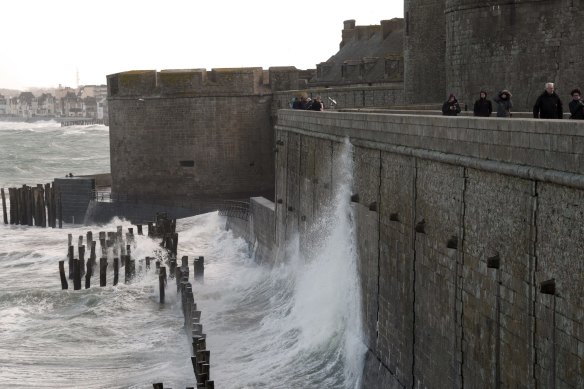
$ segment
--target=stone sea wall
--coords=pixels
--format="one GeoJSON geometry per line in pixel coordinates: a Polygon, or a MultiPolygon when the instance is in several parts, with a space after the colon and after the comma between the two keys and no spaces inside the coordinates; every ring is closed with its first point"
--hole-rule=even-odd
{"type": "Polygon", "coordinates": [[[331,197],[336,180],[335,158],[340,155],[345,137],[353,143],[354,179],[353,196],[363,302],[362,307],[368,352],[363,387],[374,388],[430,387],[435,388],[472,387],[537,387],[582,387],[584,380],[584,268],[582,261],[584,228],[584,127],[581,123],[523,119],[489,119],[281,110],[276,128],[276,240],[281,243],[298,230],[301,248],[311,237],[306,233],[320,207],[331,197]]]}

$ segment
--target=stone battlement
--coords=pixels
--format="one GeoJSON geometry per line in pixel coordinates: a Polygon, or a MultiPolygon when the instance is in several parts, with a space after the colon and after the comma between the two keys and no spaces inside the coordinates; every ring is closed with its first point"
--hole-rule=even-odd
{"type": "Polygon", "coordinates": [[[300,71],[294,67],[276,67],[265,70],[259,67],[250,68],[217,68],[210,71],[203,69],[171,69],[158,71],[152,70],[135,70],[108,75],[108,98],[136,97],[189,96],[225,95],[242,96],[270,94],[274,90],[297,89],[300,71]]]}

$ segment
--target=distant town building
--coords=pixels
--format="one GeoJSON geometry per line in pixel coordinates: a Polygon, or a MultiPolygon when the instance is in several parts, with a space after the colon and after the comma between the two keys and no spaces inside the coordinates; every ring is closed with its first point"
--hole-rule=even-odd
{"type": "Polygon", "coordinates": [[[6,115],[8,112],[8,101],[4,96],[0,94],[0,115],[6,115]]]}
{"type": "Polygon", "coordinates": [[[96,119],[106,119],[108,114],[107,97],[107,85],[93,85],[81,86],[77,89],[59,86],[60,87],[54,90],[54,94],[48,93],[46,89],[38,96],[29,91],[20,93],[17,97],[6,97],[0,94],[0,116],[18,117],[26,119],[43,118],[78,117],[96,119]]]}

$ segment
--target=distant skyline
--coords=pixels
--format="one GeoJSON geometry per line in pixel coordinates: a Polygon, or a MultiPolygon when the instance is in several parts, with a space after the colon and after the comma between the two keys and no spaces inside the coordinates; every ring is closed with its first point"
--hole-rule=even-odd
{"type": "Polygon", "coordinates": [[[295,66],[301,69],[314,68],[317,63],[325,61],[338,51],[344,19],[355,19],[357,25],[379,24],[380,20],[403,17],[403,2],[399,0],[384,0],[297,2],[270,0],[259,0],[248,2],[237,0],[217,0],[213,2],[198,2],[186,0],[170,0],[151,2],[128,0],[120,1],[104,0],[97,2],[66,0],[35,0],[23,2],[14,0],[0,3],[0,23],[4,36],[0,50],[0,88],[19,89],[38,87],[77,86],[76,75],[78,69],[80,85],[105,84],[107,74],[139,69],[160,69],[194,68],[295,66]]]}

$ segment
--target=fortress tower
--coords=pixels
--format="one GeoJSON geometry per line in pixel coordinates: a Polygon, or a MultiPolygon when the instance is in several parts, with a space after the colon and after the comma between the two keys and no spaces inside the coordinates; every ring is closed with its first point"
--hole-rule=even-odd
{"type": "MultiPolygon", "coordinates": [[[[567,106],[570,90],[577,86],[584,87],[584,53],[581,49],[584,39],[584,0],[447,0],[445,9],[446,31],[446,93],[451,92],[458,94],[461,101],[472,103],[482,89],[486,89],[491,97],[500,89],[509,89],[513,94],[513,100],[516,110],[531,110],[537,96],[543,91],[545,82],[555,82],[557,92],[567,106]]],[[[429,0],[425,3],[437,3],[433,0],[429,0]]],[[[406,13],[408,3],[414,3],[406,0],[406,13]]]]}
{"type": "Polygon", "coordinates": [[[445,74],[445,21],[444,16],[445,0],[404,0],[404,17],[405,21],[404,36],[404,79],[405,101],[409,103],[419,103],[438,102],[444,100],[446,87],[445,74]]]}

